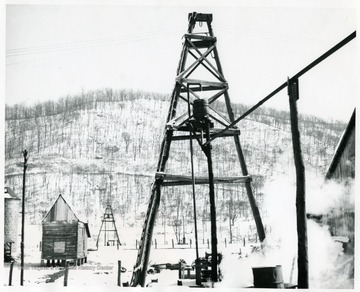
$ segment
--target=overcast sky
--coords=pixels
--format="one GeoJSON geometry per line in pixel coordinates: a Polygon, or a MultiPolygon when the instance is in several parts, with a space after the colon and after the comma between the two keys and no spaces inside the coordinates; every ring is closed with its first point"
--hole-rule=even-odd
{"type": "MultiPolygon", "coordinates": [[[[182,45],[182,35],[186,33],[188,12],[213,13],[213,28],[218,40],[217,45],[225,77],[229,84],[230,100],[251,105],[257,102],[326,51],[356,30],[356,18],[355,1],[345,5],[343,1],[322,1],[315,7],[304,1],[291,1],[292,5],[277,1],[267,6],[240,1],[226,1],[220,6],[211,5],[186,6],[157,4],[154,0],[152,5],[129,6],[125,5],[21,5],[6,5],[6,92],[5,102],[10,105],[17,103],[30,104],[94,89],[109,87],[116,89],[127,88],[170,94],[173,88],[182,45]]],[[[359,78],[359,67],[356,61],[356,50],[357,38],[299,79],[300,89],[299,112],[347,121],[355,105],[356,91],[356,82],[359,78]]],[[[285,90],[270,100],[266,105],[283,109],[289,107],[285,90]]],[[[207,2],[192,1],[191,3],[199,4],[207,2]]]]}

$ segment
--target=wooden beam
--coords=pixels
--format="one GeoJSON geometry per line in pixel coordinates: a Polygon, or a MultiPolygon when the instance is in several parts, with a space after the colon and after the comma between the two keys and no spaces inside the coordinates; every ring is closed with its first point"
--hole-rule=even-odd
{"type": "MultiPolygon", "coordinates": [[[[350,35],[319,57],[307,66],[292,77],[291,79],[297,79],[299,78],[314,67],[323,61],[327,58],[345,45],[356,37],[356,31],[350,34],[350,35]]],[[[269,94],[235,120],[228,126],[228,128],[232,127],[254,111],[271,98],[282,90],[287,87],[287,82],[284,82],[284,83],[274,90],[269,94]]],[[[217,136],[212,137],[208,143],[209,143],[215,139],[220,136],[220,134],[217,136]]],[[[226,130],[225,128],[224,131],[226,130]]]]}
{"type": "MultiPolygon", "coordinates": [[[[184,84],[198,84],[202,86],[202,87],[209,86],[214,87],[212,88],[219,89],[228,88],[228,83],[226,82],[217,82],[194,79],[190,79],[181,77],[175,79],[179,83],[184,84]]],[[[196,91],[194,87],[194,89],[192,88],[193,91],[196,91]]]]}
{"type": "Polygon", "coordinates": [[[211,40],[213,41],[215,40],[216,42],[216,37],[212,36],[203,35],[197,34],[185,34],[185,38],[192,39],[205,40],[209,40],[207,41],[211,40]]]}
{"type": "MultiPolygon", "coordinates": [[[[190,72],[195,68],[200,65],[203,60],[212,52],[215,47],[215,45],[213,45],[204,53],[193,63],[186,69],[177,75],[179,76],[176,77],[176,81],[179,82],[178,80],[180,80],[184,78],[184,76],[187,76],[189,72],[190,72]]],[[[185,45],[183,46],[187,48],[187,52],[188,50],[188,49],[185,45]]]]}
{"type": "Polygon", "coordinates": [[[222,95],[227,91],[227,88],[225,88],[215,94],[211,97],[208,100],[209,104],[213,103],[214,102],[222,95]]]}
{"type": "MultiPolygon", "coordinates": [[[[197,41],[193,41],[192,44],[198,49],[207,48],[213,45],[216,41],[216,39],[212,39],[214,40],[207,40],[197,41]]],[[[187,42],[184,44],[190,48],[188,49],[194,49],[192,45],[188,42],[187,42]]]]}
{"type": "MultiPolygon", "coordinates": [[[[190,135],[177,135],[172,137],[172,141],[179,141],[190,140],[190,135]]],[[[221,137],[233,137],[234,135],[238,135],[240,134],[240,130],[235,130],[237,131],[228,131],[224,133],[223,133],[221,137]]],[[[201,135],[192,135],[192,139],[197,139],[201,138],[201,135]]],[[[214,134],[215,135],[215,133],[211,135],[211,138],[214,134]]]]}
{"type": "MultiPolygon", "coordinates": [[[[163,179],[162,187],[163,186],[168,186],[187,185],[191,185],[192,183],[192,177],[190,176],[177,175],[167,174],[160,172],[155,173],[155,178],[159,178],[163,179]]],[[[242,176],[240,177],[215,177],[214,179],[214,183],[218,184],[231,183],[244,183],[248,181],[252,181],[250,176],[242,176]]],[[[208,184],[209,182],[209,178],[207,177],[195,177],[195,184],[208,184]]]]}
{"type": "Polygon", "coordinates": [[[293,145],[294,158],[296,174],[296,203],[298,246],[298,288],[303,289],[309,289],[308,254],[307,223],[306,218],[305,173],[305,169],[302,157],[300,135],[298,124],[298,120],[297,101],[299,97],[298,88],[298,79],[288,80],[288,90],[290,109],[290,116],[293,145]]]}
{"type": "Polygon", "coordinates": [[[189,13],[188,16],[189,22],[206,22],[211,23],[213,18],[212,14],[208,14],[200,13],[192,12],[194,13],[189,13]]]}
{"type": "MultiPolygon", "coordinates": [[[[210,73],[217,79],[221,82],[225,82],[226,81],[219,73],[215,67],[205,58],[203,61],[201,61],[199,65],[201,65],[210,73]]],[[[199,50],[192,42],[188,41],[187,44],[188,42],[191,46],[191,48],[195,49],[200,55],[201,53],[199,50]]],[[[193,58],[197,59],[197,55],[190,50],[189,49],[189,53],[193,58]]],[[[184,77],[184,78],[188,78],[196,68],[195,68],[185,76],[184,77]]]]}
{"type": "MultiPolygon", "coordinates": [[[[217,86],[202,86],[198,85],[191,88],[191,89],[193,92],[206,91],[211,91],[223,89],[227,90],[229,88],[227,87],[220,88],[217,86]]],[[[187,92],[187,89],[185,88],[181,88],[180,92],[183,93],[183,92],[187,92]]],[[[219,97],[221,95],[220,93],[219,97]]],[[[210,104],[210,99],[209,102],[210,104]]]]}
{"type": "MultiPolygon", "coordinates": [[[[240,135],[240,130],[238,129],[227,129],[227,130],[223,132],[222,129],[218,128],[212,128],[211,131],[211,136],[212,136],[220,132],[222,132],[221,136],[223,137],[226,136],[240,135]]],[[[191,129],[185,125],[186,126],[172,126],[172,129],[179,131],[183,131],[187,132],[191,129]]],[[[176,136],[172,137],[175,138],[176,138],[176,136]]]]}
{"type": "MultiPolygon", "coordinates": [[[[218,79],[222,82],[226,82],[225,78],[223,76],[215,66],[206,58],[202,61],[205,61],[210,67],[211,68],[207,67],[201,60],[201,64],[218,79]]],[[[202,53],[188,38],[187,41],[200,56],[202,56],[202,53]]],[[[191,52],[191,50],[189,50],[189,53],[196,59],[197,59],[196,55],[191,52]]],[[[190,74],[190,73],[185,76],[186,79],[190,74]]],[[[214,47],[214,51],[216,48],[216,47],[214,47]]],[[[215,44],[213,45],[215,46],[215,44]]]]}

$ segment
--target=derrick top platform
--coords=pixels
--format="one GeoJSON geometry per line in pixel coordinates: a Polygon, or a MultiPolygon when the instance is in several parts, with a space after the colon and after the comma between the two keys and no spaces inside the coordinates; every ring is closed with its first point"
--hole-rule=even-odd
{"type": "Polygon", "coordinates": [[[213,19],[213,15],[211,14],[207,14],[192,12],[193,13],[189,13],[188,16],[189,22],[193,23],[198,22],[206,22],[211,23],[213,19]]]}

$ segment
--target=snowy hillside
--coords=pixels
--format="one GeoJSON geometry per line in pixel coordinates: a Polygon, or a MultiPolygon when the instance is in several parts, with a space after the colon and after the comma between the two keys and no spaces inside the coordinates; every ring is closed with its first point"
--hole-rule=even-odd
{"type": "MultiPolygon", "coordinates": [[[[79,218],[88,222],[95,241],[106,203],[111,202],[121,239],[125,243],[134,245],[135,240],[139,239],[150,193],[150,188],[156,168],[170,97],[149,93],[106,89],[61,99],[57,102],[49,102],[28,107],[18,105],[6,108],[6,152],[5,183],[20,195],[22,187],[22,150],[27,149],[30,154],[26,185],[26,208],[28,224],[38,225],[60,193],[73,205],[79,218]]],[[[254,193],[262,210],[264,184],[268,178],[285,174],[292,163],[292,149],[288,113],[262,108],[238,124],[241,132],[240,137],[249,171],[253,178],[254,193]]],[[[184,236],[188,239],[193,237],[192,193],[190,187],[169,187],[164,190],[154,237],[164,242],[174,240],[179,241],[184,236]]],[[[320,177],[324,176],[339,138],[346,125],[339,123],[329,123],[313,117],[301,117],[302,144],[305,166],[313,171],[320,177]]],[[[244,189],[237,185],[218,185],[216,189],[220,241],[229,238],[229,223],[233,228],[232,233],[233,241],[238,241],[246,234],[251,235],[255,232],[244,189]],[[247,228],[240,230],[234,223],[240,220],[246,223],[247,228]]],[[[233,140],[224,138],[213,141],[214,175],[225,176],[241,175],[233,140]]],[[[167,169],[169,173],[190,175],[189,152],[189,142],[173,142],[167,169]]],[[[204,187],[197,187],[197,204],[200,238],[206,242],[210,230],[207,192],[204,187]]],[[[198,175],[206,175],[206,160],[198,146],[195,150],[195,170],[198,175]]],[[[244,112],[245,106],[234,105],[235,117],[244,112]]]]}

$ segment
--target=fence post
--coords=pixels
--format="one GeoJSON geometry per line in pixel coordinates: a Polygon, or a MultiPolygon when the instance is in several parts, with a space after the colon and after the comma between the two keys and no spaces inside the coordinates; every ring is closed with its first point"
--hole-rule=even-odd
{"type": "Polygon", "coordinates": [[[155,249],[157,249],[157,240],[155,238],[155,249]]]}
{"type": "Polygon", "coordinates": [[[172,248],[174,248],[174,239],[172,239],[172,248]]]}
{"type": "Polygon", "coordinates": [[[69,269],[68,262],[66,262],[65,265],[64,281],[64,286],[67,286],[68,282],[68,277],[69,269]]]}
{"type": "Polygon", "coordinates": [[[190,250],[192,247],[192,239],[190,239],[190,250]]]}
{"type": "Polygon", "coordinates": [[[183,262],[179,261],[179,279],[180,279],[184,278],[182,276],[182,263],[183,262]]]}
{"type": "Polygon", "coordinates": [[[136,239],[136,249],[138,249],[138,241],[136,239]]]}
{"type": "Polygon", "coordinates": [[[118,260],[118,270],[117,285],[120,286],[121,286],[121,260],[118,260]]]}
{"type": "Polygon", "coordinates": [[[13,270],[14,260],[11,261],[9,276],[9,286],[12,286],[12,278],[13,270]]]}
{"type": "Polygon", "coordinates": [[[225,237],[225,249],[227,246],[227,242],[225,237]]]}
{"type": "Polygon", "coordinates": [[[209,239],[207,239],[207,244],[209,250],[209,239]]]}
{"type": "Polygon", "coordinates": [[[200,286],[201,284],[201,270],[200,261],[198,257],[195,261],[195,269],[196,285],[200,286]]]}

